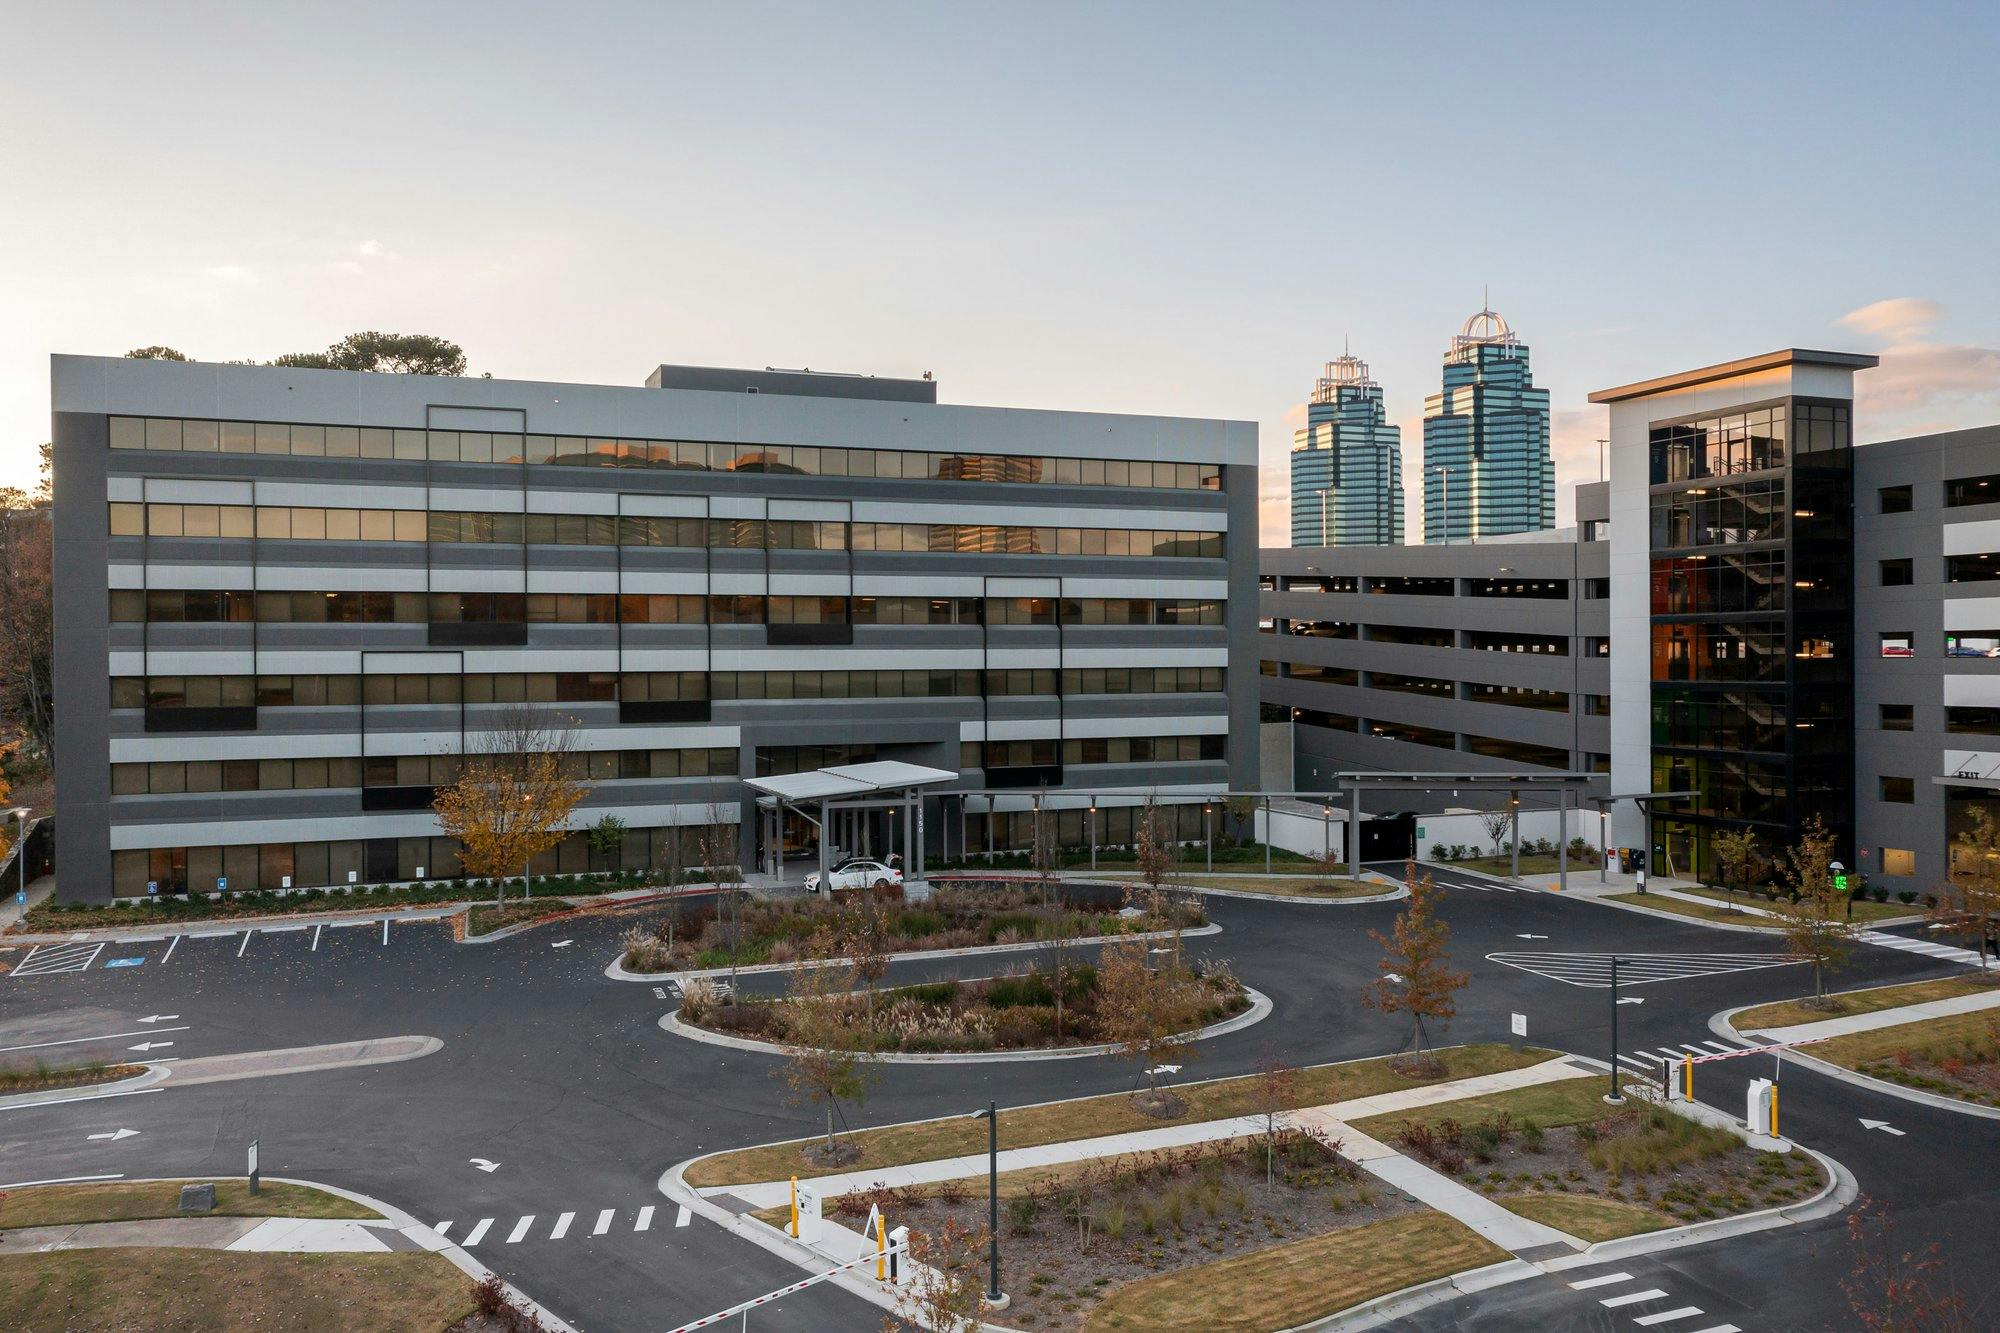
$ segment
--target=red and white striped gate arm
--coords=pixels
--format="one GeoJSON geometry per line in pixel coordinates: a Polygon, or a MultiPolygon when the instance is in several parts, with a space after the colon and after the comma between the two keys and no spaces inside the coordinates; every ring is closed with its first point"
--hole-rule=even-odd
{"type": "Polygon", "coordinates": [[[1771,1044],[1700,1056],[1690,1056],[1673,1061],[1674,1064],[1690,1063],[1698,1064],[1780,1051],[1831,1040],[1829,1035],[1792,1042],[1771,1044]]]}
{"type": "Polygon", "coordinates": [[[715,1325],[720,1321],[764,1305],[814,1285],[849,1269],[901,1254],[906,1247],[902,1244],[890,1244],[884,1251],[867,1253],[854,1260],[840,1264],[795,1283],[764,1295],[678,1327],[671,1333],[686,1333],[715,1325]]]}

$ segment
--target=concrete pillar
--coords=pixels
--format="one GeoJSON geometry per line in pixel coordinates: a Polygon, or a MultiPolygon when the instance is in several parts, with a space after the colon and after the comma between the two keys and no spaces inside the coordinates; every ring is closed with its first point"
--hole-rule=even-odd
{"type": "Polygon", "coordinates": [[[1519,827],[1520,803],[1518,790],[1509,790],[1509,804],[1511,832],[1511,858],[1510,877],[1518,879],[1520,874],[1519,865],[1520,850],[1519,827]]]}
{"type": "Polygon", "coordinates": [[[1350,789],[1349,816],[1346,833],[1349,843],[1347,850],[1350,878],[1359,879],[1360,811],[1360,787],[1357,781],[1350,789]]]}
{"type": "Polygon", "coordinates": [[[1557,842],[1558,846],[1559,872],[1558,891],[1567,891],[1568,860],[1567,849],[1568,842],[1567,827],[1567,817],[1569,806],[1569,787],[1565,785],[1559,789],[1559,825],[1557,842]]]}

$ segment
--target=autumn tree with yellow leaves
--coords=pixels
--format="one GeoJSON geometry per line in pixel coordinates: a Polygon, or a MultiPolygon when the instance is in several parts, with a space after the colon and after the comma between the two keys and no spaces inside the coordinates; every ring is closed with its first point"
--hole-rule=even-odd
{"type": "Polygon", "coordinates": [[[552,720],[545,712],[520,708],[505,715],[498,726],[483,734],[478,749],[466,755],[456,782],[439,790],[433,804],[442,831],[459,843],[461,864],[468,875],[496,881],[496,904],[504,901],[504,877],[518,872],[523,879],[524,897],[531,896],[530,861],[562,842],[571,814],[589,789],[573,760],[576,730],[575,719],[552,720]]]}

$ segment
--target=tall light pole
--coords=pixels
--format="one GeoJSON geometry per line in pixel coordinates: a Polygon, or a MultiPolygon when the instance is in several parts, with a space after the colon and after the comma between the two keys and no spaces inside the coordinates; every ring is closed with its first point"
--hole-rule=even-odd
{"type": "Polygon", "coordinates": [[[997,1177],[997,1102],[990,1102],[985,1110],[975,1113],[973,1118],[986,1118],[989,1123],[989,1284],[984,1299],[989,1308],[999,1309],[1005,1307],[1007,1299],[1000,1290],[999,1277],[997,1177]]]}
{"type": "Polygon", "coordinates": [[[1613,1105],[1621,1105],[1624,1100],[1619,1085],[1618,1042],[1618,957],[1614,954],[1611,958],[1610,987],[1611,1009],[1610,1089],[1603,1101],[1613,1105]]]}
{"type": "Polygon", "coordinates": [[[15,846],[15,856],[17,867],[17,905],[25,916],[26,907],[25,896],[25,880],[27,821],[30,811],[30,807],[22,806],[9,811],[18,820],[18,833],[15,846]]]}
{"type": "Polygon", "coordinates": [[[1441,476],[1442,484],[1442,514],[1443,544],[1450,544],[1452,539],[1449,527],[1449,469],[1441,464],[1430,469],[1441,476]]]}

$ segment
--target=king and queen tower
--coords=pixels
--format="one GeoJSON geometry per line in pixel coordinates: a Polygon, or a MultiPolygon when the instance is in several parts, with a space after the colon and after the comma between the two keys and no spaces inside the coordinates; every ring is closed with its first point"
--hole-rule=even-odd
{"type": "Polygon", "coordinates": [[[1528,348],[1497,313],[1487,308],[1468,318],[1446,354],[1441,391],[1426,397],[1423,477],[1426,543],[1459,542],[1506,534],[1549,530],[1554,527],[1555,483],[1549,436],[1549,394],[1533,385],[1528,348]]]}
{"type": "Polygon", "coordinates": [[[1386,424],[1381,387],[1370,378],[1365,362],[1346,354],[1326,365],[1308,404],[1307,424],[1296,432],[1291,461],[1291,526],[1293,546],[1333,546],[1402,544],[1404,529],[1404,506],[1399,427],[1386,424]]]}

